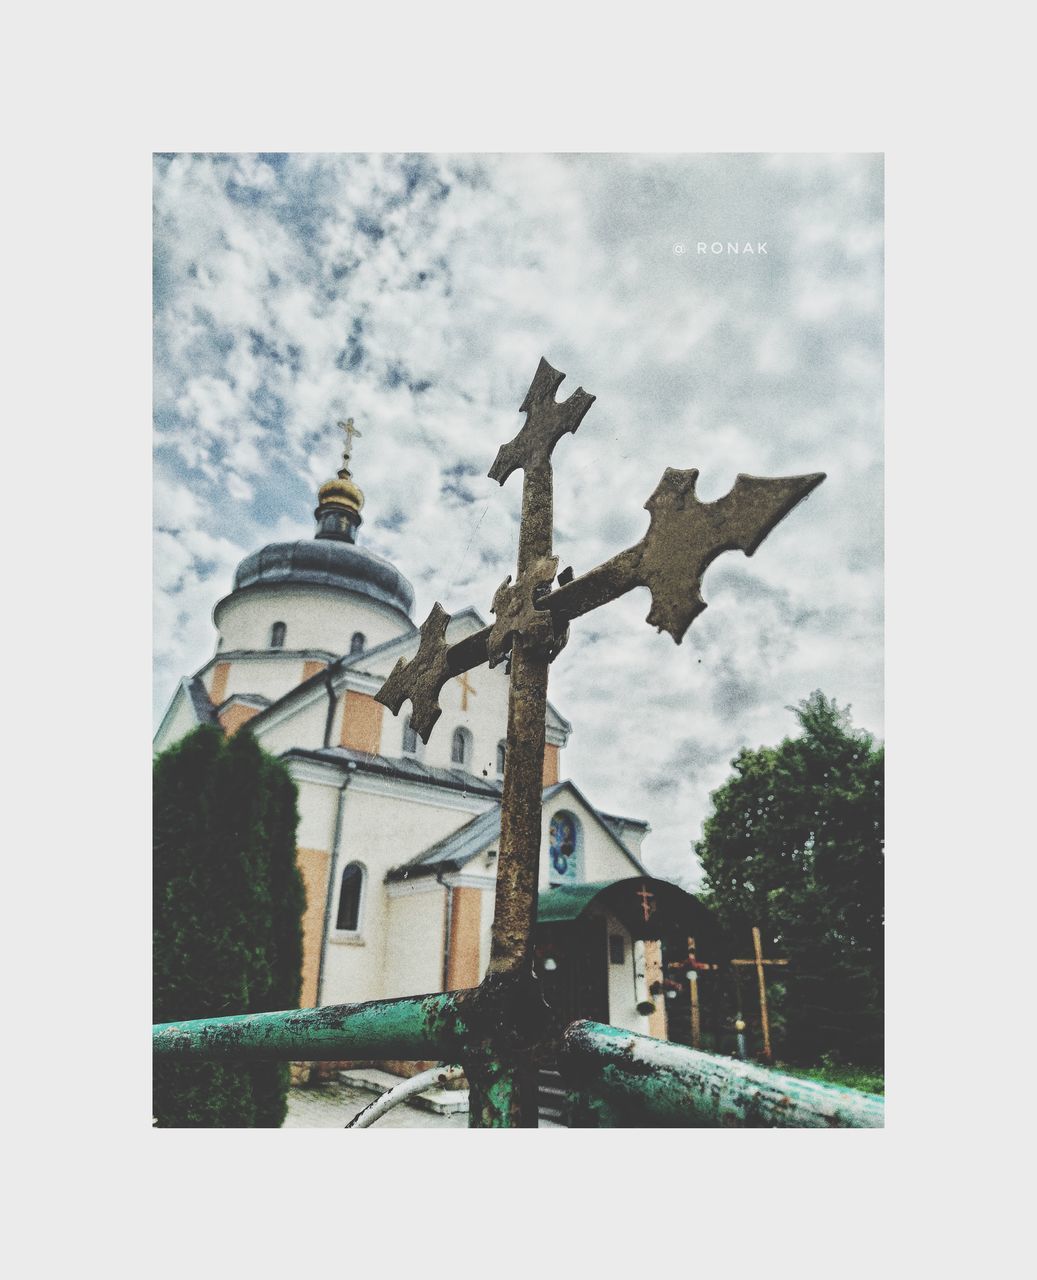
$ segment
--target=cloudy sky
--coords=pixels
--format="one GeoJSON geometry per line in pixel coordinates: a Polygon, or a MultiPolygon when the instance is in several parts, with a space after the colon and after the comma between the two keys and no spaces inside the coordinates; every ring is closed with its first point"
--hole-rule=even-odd
{"type": "Polygon", "coordinates": [[[417,623],[438,598],[451,613],[472,604],[487,618],[494,589],[515,566],[521,475],[501,488],[485,476],[498,448],[524,421],[517,411],[541,355],[567,374],[560,396],[582,385],[598,398],[576,434],[555,449],[556,553],[579,574],[641,537],[649,520],[643,506],[667,466],[700,468],[699,497],[723,496],[739,471],[763,476],[825,471],[829,479],[748,558],[727,552],[705,574],[707,606],[679,647],[644,623],[650,598],[643,588],[574,624],[569,646],[552,668],[551,700],[575,724],[563,768],[600,807],[649,820],[648,867],[694,888],[700,876],[690,848],[739,747],[776,742],[795,727],[787,707],[818,688],[852,706],[854,722],[882,735],[882,168],[879,156],[637,155],[179,155],[155,157],[155,723],[179,677],[205,663],[215,646],[210,608],[229,589],[236,561],[268,541],[311,536],[315,489],[339,464],[338,418],[353,415],[362,431],[353,470],[367,497],[361,541],[395,563],[415,585],[417,623]],[[766,245],[766,254],[698,253],[713,242],[766,245]]]}

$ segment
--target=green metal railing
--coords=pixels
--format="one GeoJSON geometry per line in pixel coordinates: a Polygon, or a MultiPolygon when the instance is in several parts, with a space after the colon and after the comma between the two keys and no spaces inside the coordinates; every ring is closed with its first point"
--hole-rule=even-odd
{"type": "MultiPolygon", "coordinates": [[[[709,1127],[874,1128],[883,1126],[883,1098],[798,1077],[588,1021],[574,1022],[559,1035],[545,1004],[524,984],[513,989],[483,984],[481,988],[416,997],[163,1024],[152,1029],[155,1055],[203,1060],[441,1060],[462,1062],[472,1090],[470,1122],[473,1126],[509,1127],[513,1077],[531,1078],[537,1063],[557,1063],[569,1089],[570,1127],[709,1127]],[[513,1041],[502,1046],[500,1015],[506,1010],[518,1024],[513,1041]]],[[[527,1100],[523,1124],[535,1124],[536,1106],[527,1100]]]]}

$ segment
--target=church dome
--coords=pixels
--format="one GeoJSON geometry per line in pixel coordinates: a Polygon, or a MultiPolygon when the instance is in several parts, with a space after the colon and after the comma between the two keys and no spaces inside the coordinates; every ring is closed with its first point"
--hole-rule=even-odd
{"type": "Polygon", "coordinates": [[[355,543],[327,538],[314,538],[268,545],[244,558],[235,571],[234,592],[259,585],[313,585],[348,590],[399,610],[409,618],[415,595],[410,583],[390,562],[355,543]]]}
{"type": "Polygon", "coordinates": [[[347,471],[322,485],[318,492],[318,506],[335,505],[359,513],[364,504],[364,496],[347,471]]]}
{"type": "MultiPolygon", "coordinates": [[[[232,591],[217,604],[212,615],[220,637],[219,647],[228,653],[281,650],[286,654],[307,651],[338,654],[378,644],[415,630],[410,616],[415,594],[411,585],[391,562],[355,543],[365,497],[348,470],[353,437],[359,435],[351,419],[340,425],[346,430],[346,445],[338,475],[320,486],[315,514],[317,527],[313,538],[271,543],[245,557],[236,568],[232,591]]],[[[255,687],[254,692],[265,693],[265,688],[255,687]]]]}

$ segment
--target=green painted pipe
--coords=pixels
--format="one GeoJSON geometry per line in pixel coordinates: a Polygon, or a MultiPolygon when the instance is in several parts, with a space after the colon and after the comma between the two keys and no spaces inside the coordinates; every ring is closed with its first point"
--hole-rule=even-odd
{"type": "Polygon", "coordinates": [[[403,1060],[430,1058],[455,1060],[463,1047],[468,1025],[458,997],[464,993],[454,992],[424,996],[160,1024],[153,1027],[153,1048],[155,1055],[191,1057],[197,1059],[275,1060],[320,1060],[393,1058],[403,1060]]]}
{"type": "MultiPolygon", "coordinates": [[[[562,1065],[571,1088],[591,1098],[604,1098],[610,1113],[621,1116],[626,1126],[706,1127],[881,1128],[884,1124],[884,1102],[881,1097],[817,1081],[790,1076],[752,1064],[710,1054],[589,1021],[572,1023],[565,1032],[562,1065]]],[[[594,1106],[587,1107],[584,1113],[593,1126],[594,1106]]]]}

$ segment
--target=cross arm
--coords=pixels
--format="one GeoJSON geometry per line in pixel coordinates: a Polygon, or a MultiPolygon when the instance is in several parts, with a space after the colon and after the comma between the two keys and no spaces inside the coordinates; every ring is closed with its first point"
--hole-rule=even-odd
{"type": "Polygon", "coordinates": [[[526,414],[526,422],[514,438],[500,447],[488,475],[502,485],[515,470],[522,469],[528,473],[537,471],[549,462],[554,447],[562,435],[576,431],[595,399],[580,386],[563,402],[556,402],[555,394],[566,375],[553,367],[542,357],[520,410],[526,414]]]}
{"type": "MultiPolygon", "coordinates": [[[[568,623],[641,585],[649,587],[653,603],[646,620],[680,643],[692,622],[707,606],[701,595],[701,579],[708,565],[725,550],[740,550],[751,556],[777,524],[825,478],[823,473],[765,479],[740,474],[730,492],[713,503],[701,503],[694,491],[699,471],[668,468],[645,506],[651,517],[649,530],[640,542],[579,577],[567,581],[526,601],[525,617],[533,609],[551,617],[554,633],[562,642],[568,623]]],[[[450,617],[437,602],[422,628],[418,653],[409,663],[402,658],[376,697],[396,714],[408,697],[413,704],[412,725],[426,743],[441,712],[437,696],[448,679],[500,657],[502,620],[448,646],[444,636],[450,617]]],[[[532,573],[524,580],[532,594],[540,575],[532,573]]],[[[522,608],[513,610],[514,629],[521,627],[522,608]]],[[[515,591],[512,587],[495,601],[495,606],[515,591]]]]}

